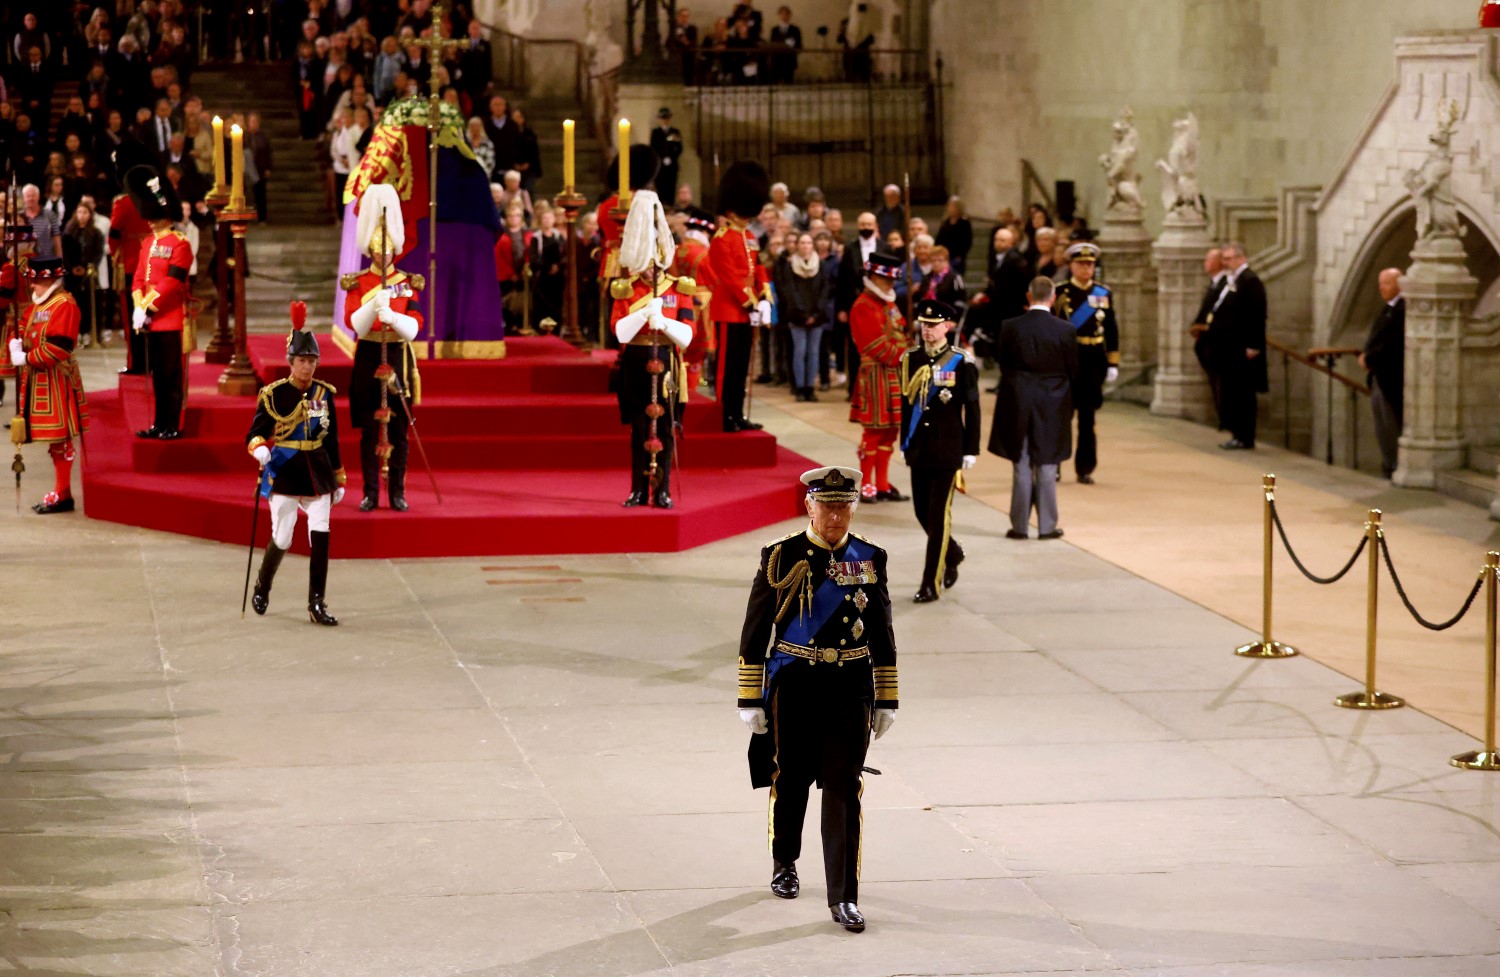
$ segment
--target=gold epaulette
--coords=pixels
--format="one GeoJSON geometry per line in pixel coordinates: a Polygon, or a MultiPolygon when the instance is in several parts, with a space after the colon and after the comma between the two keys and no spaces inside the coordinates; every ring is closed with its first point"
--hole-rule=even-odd
{"type": "Polygon", "coordinates": [[[407,279],[413,289],[419,291],[425,289],[426,284],[426,280],[424,276],[419,274],[408,274],[407,279]]]}
{"type": "Polygon", "coordinates": [[[339,280],[339,284],[342,289],[346,291],[352,290],[358,282],[361,273],[356,272],[342,274],[339,280]]]}
{"type": "Polygon", "coordinates": [[[630,277],[613,279],[610,283],[609,289],[611,298],[618,300],[622,300],[630,298],[633,293],[634,276],[630,277]]]}
{"type": "Polygon", "coordinates": [[[329,397],[336,396],[338,391],[334,386],[324,381],[317,380],[313,381],[325,389],[329,397]]]}
{"type": "Polygon", "coordinates": [[[779,545],[804,534],[804,530],[799,530],[782,537],[777,538],[767,543],[764,548],[770,548],[779,545]]]}
{"type": "Polygon", "coordinates": [[[675,278],[676,284],[676,289],[679,293],[685,296],[692,296],[696,294],[698,287],[695,280],[691,277],[687,276],[678,276],[675,278]]]}

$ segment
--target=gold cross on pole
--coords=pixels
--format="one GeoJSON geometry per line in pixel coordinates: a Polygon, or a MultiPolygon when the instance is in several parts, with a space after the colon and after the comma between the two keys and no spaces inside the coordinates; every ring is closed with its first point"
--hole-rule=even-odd
{"type": "MultiPolygon", "coordinates": [[[[450,49],[465,50],[469,44],[468,39],[454,39],[444,35],[444,19],[445,8],[439,3],[432,8],[432,25],[427,36],[413,40],[412,44],[426,50],[429,66],[429,97],[437,100],[441,94],[438,89],[435,68],[441,65],[450,49]]],[[[433,123],[429,122],[430,129],[433,123]]]]}
{"type": "Polygon", "coordinates": [[[465,39],[455,40],[444,36],[444,7],[439,3],[432,8],[432,26],[428,36],[413,42],[427,51],[429,63],[429,92],[427,118],[429,163],[429,266],[426,286],[428,298],[428,359],[435,357],[435,338],[438,326],[437,305],[438,147],[438,136],[441,126],[441,95],[438,87],[436,70],[450,48],[465,50],[470,43],[465,39]]]}

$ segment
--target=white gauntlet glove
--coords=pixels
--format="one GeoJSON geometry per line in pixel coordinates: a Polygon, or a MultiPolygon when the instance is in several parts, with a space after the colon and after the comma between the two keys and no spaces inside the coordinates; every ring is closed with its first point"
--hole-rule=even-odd
{"type": "Polygon", "coordinates": [[[966,470],[973,468],[977,463],[977,456],[973,455],[964,455],[962,459],[962,467],[966,470]]]}
{"type": "Polygon", "coordinates": [[[872,727],[874,734],[874,738],[878,740],[894,723],[894,710],[882,708],[874,709],[872,720],[872,727]]]}
{"type": "Polygon", "coordinates": [[[1119,373],[1118,367],[1112,366],[1108,366],[1105,379],[1106,383],[1113,383],[1118,379],[1119,373]]]}
{"type": "Polygon", "coordinates": [[[339,504],[345,495],[345,489],[342,485],[336,488],[332,494],[332,504],[335,505],[339,504]]]}
{"type": "Polygon", "coordinates": [[[757,310],[759,317],[759,324],[763,326],[769,326],[772,322],[772,308],[769,300],[761,299],[757,305],[757,310]]]}
{"type": "Polygon", "coordinates": [[[739,716],[742,722],[755,734],[763,734],[768,732],[768,727],[766,723],[764,708],[757,708],[739,709],[739,716]]]}
{"type": "Polygon", "coordinates": [[[132,328],[137,332],[145,331],[147,311],[142,307],[137,307],[134,311],[132,317],[132,328]]]}
{"type": "Polygon", "coordinates": [[[388,304],[384,305],[376,304],[375,316],[382,324],[389,325],[392,323],[395,314],[390,309],[388,304]]]}
{"type": "Polygon", "coordinates": [[[22,347],[22,341],[18,338],[12,338],[8,344],[10,360],[13,366],[24,366],[26,363],[26,355],[22,347]]]}
{"type": "Polygon", "coordinates": [[[256,461],[263,467],[268,463],[271,454],[270,449],[263,444],[258,446],[253,450],[252,454],[256,461]]]}

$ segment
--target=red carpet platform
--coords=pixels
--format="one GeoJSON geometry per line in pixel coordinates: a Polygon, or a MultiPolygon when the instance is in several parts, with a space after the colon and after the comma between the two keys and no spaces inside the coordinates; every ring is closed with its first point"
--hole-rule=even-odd
{"type": "MultiPolygon", "coordinates": [[[[696,397],[687,409],[672,510],[622,509],[628,489],[629,430],[619,424],[615,398],[607,389],[610,358],[581,353],[556,338],[507,339],[507,359],[486,361],[424,360],[418,424],[444,500],[440,506],[413,447],[407,489],[411,511],[359,513],[358,430],[343,428],[339,447],[351,479],[345,501],[335,510],[334,555],[339,558],[420,557],[678,551],[778,522],[802,512],[797,474],[816,463],[780,447],[767,433],[722,434],[714,402],[696,397]]],[[[220,397],[214,387],[221,369],[194,356],[183,438],[169,443],[136,439],[133,432],[150,424],[151,395],[145,378],[122,377],[117,392],[89,392],[91,418],[83,474],[85,512],[93,518],[241,544],[248,538],[255,470],[242,445],[253,410],[252,398],[220,397]]],[[[263,383],[287,374],[283,336],[252,336],[251,355],[263,383]]],[[[345,420],[351,360],[327,340],[318,376],[338,387],[341,420],[345,420]]],[[[268,539],[268,519],[262,506],[259,542],[268,539]]],[[[306,535],[299,529],[295,549],[305,551],[306,535]]]]}

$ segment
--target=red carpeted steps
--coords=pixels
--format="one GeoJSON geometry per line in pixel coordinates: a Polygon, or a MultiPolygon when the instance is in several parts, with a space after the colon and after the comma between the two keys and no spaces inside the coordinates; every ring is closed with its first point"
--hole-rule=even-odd
{"type": "MultiPolygon", "coordinates": [[[[416,418],[444,500],[439,506],[416,451],[412,451],[407,491],[410,513],[359,513],[358,430],[343,429],[339,443],[351,480],[348,497],[335,514],[335,555],[342,557],[446,556],[680,550],[780,521],[801,511],[797,474],[815,463],[781,448],[766,433],[723,434],[714,403],[697,398],[688,408],[670,511],[625,510],[619,504],[628,491],[629,438],[608,388],[611,359],[577,352],[557,339],[508,339],[508,358],[498,361],[423,361],[423,399],[416,418]]],[[[83,471],[86,513],[95,518],[238,543],[248,537],[254,468],[243,447],[253,401],[216,395],[218,368],[194,361],[182,440],[170,442],[140,440],[131,433],[150,424],[150,386],[142,378],[122,378],[117,392],[90,394],[92,421],[83,471]]],[[[252,360],[264,381],[285,375],[284,340],[276,336],[251,337],[252,360]]],[[[340,389],[339,412],[344,416],[351,361],[327,340],[318,375],[340,389]]],[[[268,531],[262,511],[261,541],[268,531]]]]}

